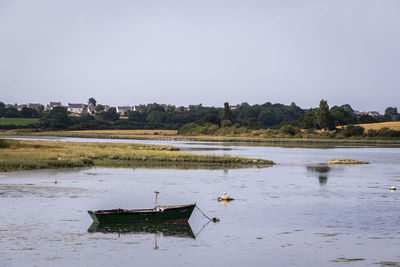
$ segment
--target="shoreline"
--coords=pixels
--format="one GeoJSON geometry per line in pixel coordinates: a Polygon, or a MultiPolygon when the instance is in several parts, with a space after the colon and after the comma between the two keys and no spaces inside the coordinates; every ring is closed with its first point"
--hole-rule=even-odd
{"type": "Polygon", "coordinates": [[[351,138],[345,139],[322,138],[320,137],[313,138],[283,137],[268,137],[246,136],[223,136],[201,135],[195,136],[189,135],[167,134],[163,134],[163,130],[147,130],[148,133],[142,133],[138,134],[137,132],[143,132],[143,130],[84,130],[82,131],[46,131],[42,132],[24,131],[0,131],[0,137],[21,137],[25,136],[33,137],[37,136],[56,137],[86,138],[105,139],[116,139],[139,140],[172,141],[180,141],[215,142],[247,143],[262,144],[290,144],[309,145],[318,144],[327,145],[331,144],[340,145],[382,145],[386,146],[391,145],[396,146],[400,146],[400,140],[396,139],[351,138]]]}

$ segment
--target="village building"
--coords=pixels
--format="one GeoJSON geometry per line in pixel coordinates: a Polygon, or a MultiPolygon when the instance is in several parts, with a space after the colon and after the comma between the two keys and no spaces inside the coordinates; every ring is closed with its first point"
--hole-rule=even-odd
{"type": "Polygon", "coordinates": [[[132,110],[130,106],[117,106],[117,113],[122,114],[120,115],[125,115],[128,111],[132,110]]]}
{"type": "Polygon", "coordinates": [[[14,104],[5,104],[5,108],[14,108],[18,110],[21,110],[20,106],[16,103],[14,104]]]}
{"type": "Polygon", "coordinates": [[[23,104],[19,105],[17,109],[20,111],[25,108],[28,108],[28,105],[26,104],[23,104]]]}
{"type": "Polygon", "coordinates": [[[200,106],[201,105],[189,105],[184,109],[187,111],[193,111],[197,110],[200,106]]]}
{"type": "Polygon", "coordinates": [[[355,110],[354,113],[357,117],[359,117],[363,115],[366,115],[371,116],[375,118],[379,117],[382,115],[379,112],[375,111],[362,112],[358,110],[355,110]]]}
{"type": "Polygon", "coordinates": [[[61,105],[62,107],[61,102],[49,102],[51,103],[46,106],[46,110],[51,110],[55,107],[60,107],[61,105]]]}
{"type": "Polygon", "coordinates": [[[82,104],[68,103],[68,111],[72,113],[79,114],[81,114],[82,113],[84,109],[84,105],[82,104]]]}
{"type": "Polygon", "coordinates": [[[28,108],[35,109],[35,110],[42,104],[38,103],[29,103],[28,108]]]}
{"type": "Polygon", "coordinates": [[[379,112],[375,111],[369,111],[367,115],[377,118],[376,117],[382,116],[381,115],[379,112]]]}

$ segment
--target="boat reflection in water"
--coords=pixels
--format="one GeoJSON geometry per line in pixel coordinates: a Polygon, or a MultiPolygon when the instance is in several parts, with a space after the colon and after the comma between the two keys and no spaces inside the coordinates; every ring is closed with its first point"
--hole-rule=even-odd
{"type": "Polygon", "coordinates": [[[195,236],[189,223],[99,223],[92,223],[88,230],[89,233],[106,233],[104,234],[112,233],[120,235],[121,234],[131,234],[135,235],[144,234],[156,234],[156,236],[166,236],[186,238],[191,238],[195,239],[195,236]]]}
{"type": "Polygon", "coordinates": [[[311,165],[307,166],[307,171],[311,173],[311,174],[315,174],[317,175],[320,186],[324,186],[327,184],[328,176],[331,171],[331,168],[326,164],[318,164],[316,165],[311,165]]]}

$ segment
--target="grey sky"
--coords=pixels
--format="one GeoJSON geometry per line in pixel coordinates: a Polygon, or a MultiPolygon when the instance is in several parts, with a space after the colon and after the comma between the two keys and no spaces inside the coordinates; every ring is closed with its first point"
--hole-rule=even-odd
{"type": "Polygon", "coordinates": [[[303,108],[316,107],[322,98],[327,99],[330,106],[349,103],[354,109],[383,111],[388,106],[400,106],[400,0],[316,0],[236,1],[232,0],[130,1],[34,1],[0,0],[0,102],[15,103],[61,101],[65,104],[69,102],[87,102],[88,97],[93,97],[100,103],[113,105],[149,103],[155,102],[182,105],[201,103],[208,106],[223,106],[223,102],[258,104],[268,102],[289,104],[293,101],[303,108]]]}

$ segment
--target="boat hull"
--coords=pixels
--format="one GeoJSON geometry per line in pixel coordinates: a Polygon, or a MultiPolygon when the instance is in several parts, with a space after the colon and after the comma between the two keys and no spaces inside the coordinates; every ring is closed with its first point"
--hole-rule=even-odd
{"type": "Polygon", "coordinates": [[[175,223],[186,222],[188,221],[195,207],[195,203],[190,205],[172,206],[159,206],[154,209],[142,210],[127,210],[121,209],[111,210],[91,211],[87,211],[95,223],[149,223],[147,222],[156,223],[160,223],[171,222],[175,223]]]}

